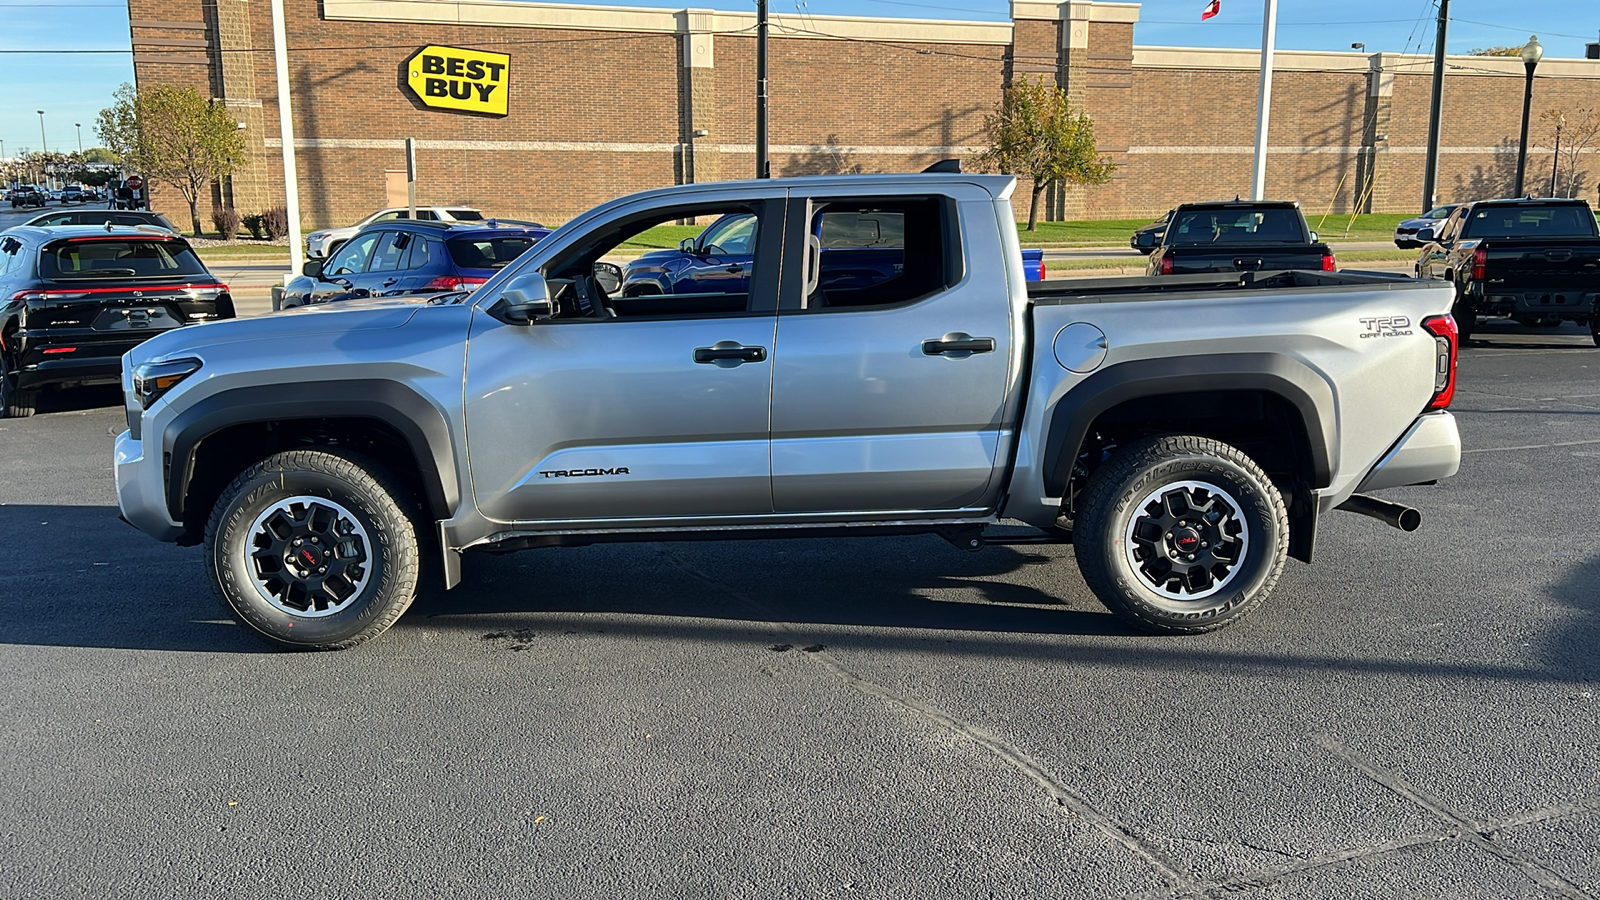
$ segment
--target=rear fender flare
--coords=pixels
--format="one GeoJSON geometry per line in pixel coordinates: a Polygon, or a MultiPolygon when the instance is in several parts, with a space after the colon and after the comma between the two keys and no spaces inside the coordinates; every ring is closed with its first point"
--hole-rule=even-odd
{"type": "Polygon", "coordinates": [[[1336,409],[1332,389],[1323,377],[1298,360],[1274,352],[1191,356],[1129,361],[1102,369],[1069,390],[1057,404],[1047,428],[1044,455],[1045,487],[1051,496],[1065,495],[1072,470],[1092,425],[1101,414],[1125,402],[1146,397],[1215,391],[1261,391],[1283,398],[1298,411],[1306,427],[1314,489],[1328,486],[1337,467],[1336,409]]]}

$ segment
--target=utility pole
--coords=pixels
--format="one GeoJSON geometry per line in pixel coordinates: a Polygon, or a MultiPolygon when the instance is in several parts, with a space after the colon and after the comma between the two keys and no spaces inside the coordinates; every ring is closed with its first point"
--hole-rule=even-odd
{"type": "Polygon", "coordinates": [[[78,151],[81,156],[83,151],[81,137],[81,123],[74,123],[77,133],[78,151]]]}
{"type": "Polygon", "coordinates": [[[770,178],[770,165],[768,155],[768,104],[769,100],[768,85],[768,0],[757,0],[757,57],[756,62],[757,96],[755,134],[756,154],[756,178],[761,179],[770,178]]]}
{"type": "Polygon", "coordinates": [[[1270,108],[1277,0],[1265,0],[1260,77],[1258,100],[1258,117],[1253,174],[1252,200],[1265,200],[1266,163],[1270,108]]]}
{"type": "Polygon", "coordinates": [[[1428,134],[1425,152],[1424,192],[1422,213],[1433,209],[1438,164],[1442,95],[1448,21],[1449,0],[1440,0],[1437,23],[1436,44],[1434,56],[1434,72],[1431,92],[1428,134]]]}

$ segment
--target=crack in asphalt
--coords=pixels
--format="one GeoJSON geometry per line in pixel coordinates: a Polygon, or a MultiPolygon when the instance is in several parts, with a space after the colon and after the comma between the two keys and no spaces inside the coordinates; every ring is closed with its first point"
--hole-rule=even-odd
{"type": "Polygon", "coordinates": [[[1190,889],[1191,879],[1180,871],[1176,863],[1126,825],[1101,812],[1081,794],[1051,772],[1039,761],[1020,748],[931,704],[899,693],[848,670],[816,641],[779,618],[775,612],[756,599],[715,579],[663,548],[660,553],[671,564],[688,575],[744,605],[759,615],[768,623],[794,637],[796,643],[808,642],[819,649],[804,654],[803,658],[819,665],[832,676],[859,692],[897,706],[985,750],[1044,790],[1069,817],[1083,821],[1143,861],[1174,889],[1185,892],[1190,889]]]}

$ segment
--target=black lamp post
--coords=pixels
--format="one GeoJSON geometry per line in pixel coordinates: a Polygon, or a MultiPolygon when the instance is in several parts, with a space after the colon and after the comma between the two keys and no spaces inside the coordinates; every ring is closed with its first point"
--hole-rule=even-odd
{"type": "Polygon", "coordinates": [[[1555,146],[1553,154],[1552,171],[1549,194],[1547,196],[1553,197],[1557,196],[1557,192],[1559,169],[1559,157],[1561,137],[1565,122],[1564,115],[1558,114],[1555,129],[1555,146]]]}
{"type": "Polygon", "coordinates": [[[1543,48],[1536,36],[1530,36],[1530,41],[1523,48],[1520,55],[1525,65],[1526,75],[1525,95],[1517,169],[1513,196],[1520,197],[1524,195],[1524,178],[1526,170],[1527,145],[1532,88],[1535,69],[1543,54],[1543,48]]]}

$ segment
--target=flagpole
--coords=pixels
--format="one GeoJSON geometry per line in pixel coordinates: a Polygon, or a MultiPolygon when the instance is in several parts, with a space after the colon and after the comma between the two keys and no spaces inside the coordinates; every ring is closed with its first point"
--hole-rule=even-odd
{"type": "Polygon", "coordinates": [[[1277,0],[1265,0],[1258,107],[1258,117],[1255,147],[1252,189],[1252,200],[1265,200],[1266,162],[1269,121],[1277,0]]]}

